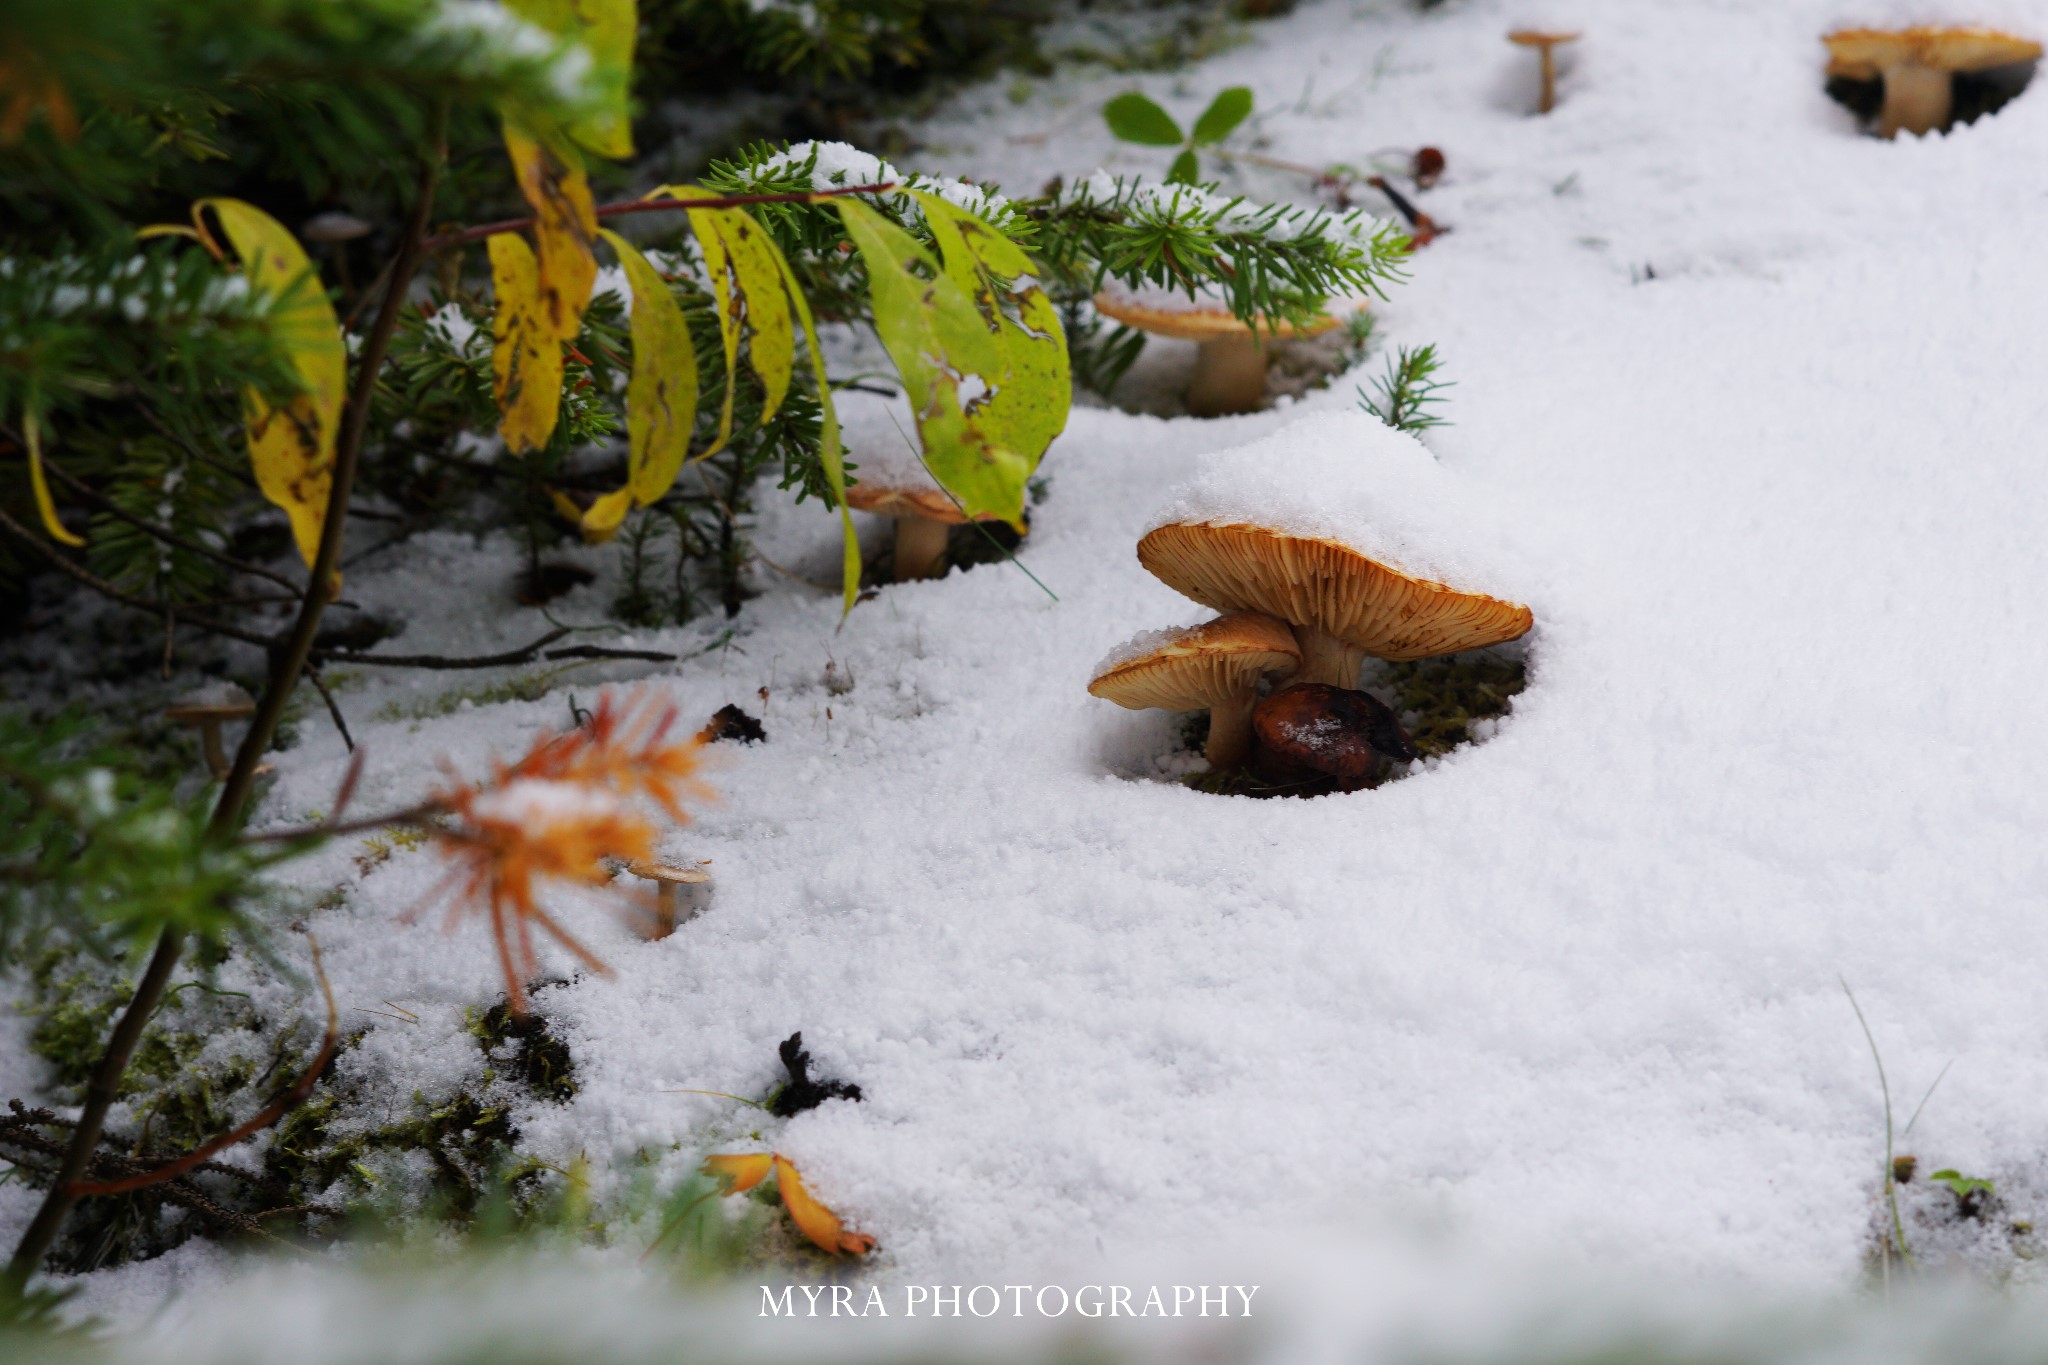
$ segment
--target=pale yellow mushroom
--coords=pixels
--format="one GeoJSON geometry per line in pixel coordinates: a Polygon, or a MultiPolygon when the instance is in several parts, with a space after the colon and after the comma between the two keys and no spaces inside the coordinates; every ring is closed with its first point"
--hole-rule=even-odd
{"type": "Polygon", "coordinates": [[[1953,122],[1953,86],[1956,73],[1982,71],[2040,59],[2044,51],[2041,43],[1985,27],[1918,27],[1895,30],[1842,29],[1822,38],[1830,54],[1827,75],[1852,80],[1881,80],[1884,91],[1877,132],[1890,139],[1902,131],[1916,135],[1946,130],[1953,122]]]}

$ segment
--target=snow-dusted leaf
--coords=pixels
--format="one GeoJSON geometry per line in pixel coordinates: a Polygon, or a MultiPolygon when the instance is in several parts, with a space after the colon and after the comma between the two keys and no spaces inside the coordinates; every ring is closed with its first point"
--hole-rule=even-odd
{"type": "Polygon", "coordinates": [[[301,392],[276,405],[253,388],[245,390],[243,404],[253,470],[263,495],[286,513],[299,551],[309,567],[315,560],[330,493],[335,439],[347,383],[347,356],[339,321],[306,254],[289,231],[262,210],[234,198],[210,198],[195,204],[195,219],[210,209],[233,247],[253,291],[274,296],[267,326],[301,385],[301,392]]]}
{"type": "Polygon", "coordinates": [[[561,343],[543,302],[539,262],[523,237],[515,233],[499,233],[487,239],[494,289],[493,350],[494,393],[500,412],[500,433],[510,451],[518,453],[539,449],[548,442],[559,417],[564,366],[561,343]]]}

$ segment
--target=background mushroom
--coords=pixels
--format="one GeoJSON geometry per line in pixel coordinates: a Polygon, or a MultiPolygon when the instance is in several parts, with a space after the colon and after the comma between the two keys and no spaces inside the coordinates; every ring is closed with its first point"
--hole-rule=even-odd
{"type": "Polygon", "coordinates": [[[679,888],[703,885],[709,881],[709,874],[700,863],[686,868],[650,862],[630,862],[624,869],[629,875],[656,882],[656,906],[652,922],[645,936],[653,941],[668,937],[678,925],[694,917],[699,907],[694,904],[686,908],[680,904],[679,888]]]}
{"type": "Polygon", "coordinates": [[[1189,482],[1177,489],[1136,548],[1141,564],[1175,590],[1218,611],[1260,611],[1292,625],[1303,656],[1299,680],[1355,687],[1363,655],[1409,661],[1481,647],[1520,637],[1533,625],[1531,610],[1488,589],[1522,573],[1502,566],[1505,525],[1480,499],[1480,491],[1444,472],[1415,438],[1358,413],[1330,413],[1305,419],[1257,442],[1206,456],[1189,482]]]}
{"type": "Polygon", "coordinates": [[[1895,30],[1841,29],[1822,38],[1831,56],[1826,75],[1833,79],[1882,81],[1883,101],[1878,117],[1878,134],[1889,139],[1902,131],[1918,135],[1949,128],[1953,117],[1955,75],[2036,61],[2044,54],[2041,43],[1984,27],[1918,27],[1895,30]]]}
{"type": "Polygon", "coordinates": [[[1512,31],[1508,34],[1508,40],[1515,44],[1536,49],[1540,59],[1540,91],[1537,113],[1546,114],[1554,109],[1556,80],[1554,49],[1559,45],[1577,41],[1581,35],[1576,32],[1552,32],[1524,29],[1512,31]]]}
{"type": "MultiPolygon", "coordinates": [[[[878,483],[858,482],[847,488],[847,502],[851,508],[895,518],[893,581],[900,583],[940,575],[945,571],[948,534],[952,526],[968,522],[960,507],[938,487],[885,486],[878,483]]],[[[1002,518],[987,516],[981,519],[1000,522],[1002,518]]]]}
{"type": "Polygon", "coordinates": [[[1165,291],[1148,291],[1142,295],[1118,290],[1099,293],[1093,301],[1098,312],[1136,330],[1198,343],[1197,363],[1185,395],[1189,412],[1202,417],[1246,412],[1257,408],[1266,396],[1269,341],[1319,335],[1339,325],[1338,317],[1326,315],[1302,327],[1277,319],[1262,319],[1256,329],[1238,318],[1218,300],[1186,297],[1165,291]]]}
{"type": "Polygon", "coordinates": [[[1293,635],[1284,622],[1257,612],[1236,610],[1202,625],[1142,634],[1117,649],[1099,666],[1089,685],[1090,693],[1130,709],[1157,708],[1175,712],[1210,711],[1210,725],[1205,755],[1213,772],[1241,766],[1249,751],[1252,715],[1261,678],[1294,674],[1302,657],[1293,635]]]}
{"type": "Polygon", "coordinates": [[[244,689],[229,681],[221,680],[206,685],[178,699],[166,708],[165,716],[172,721],[199,731],[205,764],[215,781],[224,780],[230,771],[230,761],[223,744],[222,727],[225,722],[246,719],[254,713],[255,701],[244,689]]]}

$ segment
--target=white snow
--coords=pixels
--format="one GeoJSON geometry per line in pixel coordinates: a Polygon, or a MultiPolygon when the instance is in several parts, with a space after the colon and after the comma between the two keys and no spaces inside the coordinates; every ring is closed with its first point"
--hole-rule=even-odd
{"type": "Polygon", "coordinates": [[[1513,524],[1487,503],[1485,488],[1441,466],[1415,436],[1388,427],[1359,410],[1316,413],[1250,443],[1203,457],[1188,480],[1172,490],[1145,530],[1169,524],[1249,525],[1283,535],[1333,541],[1414,577],[1517,601],[1526,599],[1528,571],[1517,573],[1513,524]]]}
{"type": "MultiPolygon", "coordinates": [[[[657,943],[575,901],[559,917],[613,967],[539,996],[577,1058],[576,1098],[519,1112],[523,1148],[618,1184],[644,1168],[668,1179],[756,1130],[880,1248],[876,1283],[973,1283],[1097,1268],[1132,1249],[1294,1239],[1309,1225],[1372,1249],[1412,1215],[1452,1265],[1559,1263],[1673,1283],[1728,1276],[1783,1292],[1854,1288],[1869,1244],[1885,1118],[1846,980],[1877,1033],[1900,1121],[1951,1062],[1907,1142],[1923,1162],[1996,1177],[2016,1219],[2048,1217],[2048,894],[2047,671],[2048,390],[2040,378],[2048,87],[1950,136],[1878,143],[1824,96],[1820,41],[1840,0],[1582,1],[1553,114],[1534,118],[1535,61],[1502,39],[1521,7],[1311,1],[1185,74],[1065,70],[1012,101],[1008,80],[968,91],[930,116],[920,166],[1029,191],[1060,172],[1162,173],[1172,150],[1115,144],[1097,114],[1110,94],[1142,86],[1185,121],[1224,85],[1251,84],[1260,110],[1241,138],[1313,166],[1439,145],[1449,171],[1418,204],[1449,225],[1380,312],[1383,344],[1438,342],[1454,381],[1432,462],[1349,412],[1363,369],[1279,411],[1203,422],[1079,406],[1041,469],[1048,481],[1020,558],[1058,597],[1004,564],[882,590],[843,621],[830,592],[836,519],[765,492],[753,597],[740,615],[601,639],[685,654],[676,666],[602,664],[556,673],[548,696],[414,719],[397,711],[506,677],[362,669],[339,696],[370,759],[355,811],[402,807],[433,781],[436,755],[472,775],[589,703],[601,680],[650,677],[693,718],[735,701],[763,715],[766,744],[718,747],[720,801],[665,840],[665,860],[715,859],[710,909],[657,943]],[[1530,685],[1493,736],[1385,789],[1299,802],[1215,798],[1160,780],[1176,721],[1091,704],[1082,684],[1103,643],[1189,612],[1132,554],[1162,501],[1352,535],[1535,606],[1530,685]],[[866,1091],[780,1123],[682,1086],[761,1096],[778,1080],[774,1044],[799,1027],[823,1068],[866,1091]]],[[[481,1067],[462,1012],[496,999],[496,965],[483,929],[398,919],[440,876],[432,851],[402,851],[364,872],[348,840],[297,866],[308,899],[338,884],[344,903],[307,913],[345,1008],[403,1004],[418,1024],[376,1019],[341,1065],[402,1103],[481,1067]]],[[[406,621],[405,652],[505,650],[561,622],[596,625],[617,583],[614,549],[565,549],[601,577],[540,612],[506,603],[517,547],[450,526],[350,566],[349,598],[406,621]]],[[[330,804],[348,759],[313,705],[262,812],[280,826],[330,804]]],[[[86,1300],[132,1317],[182,1276],[212,1284],[246,1272],[201,1245],[86,1283],[86,1300]]],[[[221,977],[282,1017],[310,1006],[304,989],[237,958],[221,977]]],[[[854,459],[887,459],[887,403],[843,396],[854,459]]],[[[1204,157],[1254,197],[1311,196],[1300,176],[1204,157]]],[[[1408,1282],[1366,1273],[1331,1290],[1339,1310],[1388,1308],[1408,1282]]],[[[1154,341],[1131,385],[1179,386],[1194,348],[1154,341]]],[[[0,1188],[0,1232],[26,1221],[27,1201],[0,1188]]],[[[881,363],[842,344],[835,374],[881,363]]]]}

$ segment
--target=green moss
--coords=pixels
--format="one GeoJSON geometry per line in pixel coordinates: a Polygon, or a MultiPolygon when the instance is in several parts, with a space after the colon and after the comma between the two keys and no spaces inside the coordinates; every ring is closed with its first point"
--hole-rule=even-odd
{"type": "Polygon", "coordinates": [[[1416,747],[1427,757],[1436,757],[1471,741],[1474,724],[1506,715],[1527,681],[1524,661],[1485,649],[1441,658],[1403,663],[1376,663],[1375,674],[1366,678],[1368,688],[1390,697],[1416,747]]]}

